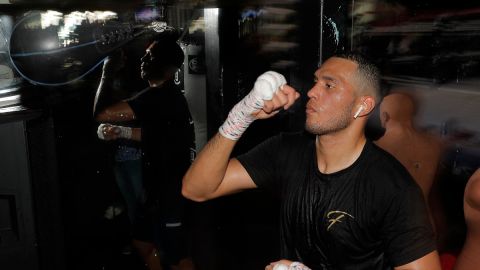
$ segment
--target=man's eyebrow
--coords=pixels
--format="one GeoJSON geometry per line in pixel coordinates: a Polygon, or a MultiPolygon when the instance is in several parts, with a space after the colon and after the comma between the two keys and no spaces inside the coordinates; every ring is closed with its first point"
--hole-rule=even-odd
{"type": "MultiPolygon", "coordinates": [[[[336,82],[339,80],[335,78],[328,75],[324,75],[320,76],[321,78],[322,79],[328,81],[336,82]]],[[[318,79],[318,77],[316,76],[314,77],[318,79]]]]}

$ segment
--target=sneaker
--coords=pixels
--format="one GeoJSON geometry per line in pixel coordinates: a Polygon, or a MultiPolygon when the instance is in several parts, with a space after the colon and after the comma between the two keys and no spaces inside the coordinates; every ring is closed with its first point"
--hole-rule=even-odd
{"type": "Polygon", "coordinates": [[[132,253],[133,248],[132,247],[131,245],[127,245],[123,247],[121,251],[121,254],[124,255],[131,255],[132,253]]]}
{"type": "Polygon", "coordinates": [[[105,209],[104,217],[109,220],[111,220],[116,217],[120,215],[123,211],[123,208],[119,206],[115,206],[113,205],[108,207],[107,207],[106,211],[105,209]]]}

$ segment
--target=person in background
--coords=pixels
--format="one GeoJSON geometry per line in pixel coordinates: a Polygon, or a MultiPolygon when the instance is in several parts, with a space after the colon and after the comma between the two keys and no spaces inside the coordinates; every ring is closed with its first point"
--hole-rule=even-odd
{"type": "MultiPolygon", "coordinates": [[[[113,150],[113,166],[114,177],[126,207],[130,227],[130,231],[137,214],[137,211],[144,200],[144,194],[142,172],[142,168],[140,143],[132,140],[120,139],[111,142],[110,145],[113,150]]],[[[133,77],[131,73],[136,71],[132,66],[133,53],[127,54],[125,50],[118,50],[104,61],[101,80],[95,96],[93,115],[95,117],[104,109],[108,106],[126,99],[134,95],[142,83],[140,75],[133,77]]],[[[135,127],[137,123],[133,120],[119,123],[124,126],[135,127]]],[[[117,210],[118,206],[114,204],[107,209],[106,216],[112,216],[110,212],[117,210]]],[[[130,254],[132,246],[128,245],[121,252],[130,254]]],[[[100,139],[104,139],[102,130],[98,130],[98,135],[100,139]]]]}
{"type": "Polygon", "coordinates": [[[287,85],[284,76],[275,72],[266,72],[258,78],[251,92],[232,109],[219,131],[202,150],[183,178],[182,194],[195,201],[203,201],[253,188],[263,188],[275,193],[281,198],[280,237],[282,259],[266,266],[266,270],[293,269],[418,269],[439,270],[440,264],[433,235],[421,189],[403,166],[392,156],[365,138],[364,131],[368,116],[379,102],[379,73],[377,68],[360,55],[352,53],[329,58],[314,74],[314,85],[308,92],[309,99],[306,105],[306,132],[283,133],[268,139],[247,153],[235,158],[230,157],[233,148],[249,125],[255,120],[272,117],[282,109],[287,109],[300,97],[295,89],[287,85]]]}
{"type": "Polygon", "coordinates": [[[464,213],[467,226],[467,233],[464,245],[459,255],[456,260],[455,265],[453,269],[458,270],[474,270],[479,268],[480,264],[480,169],[479,167],[469,179],[466,186],[464,196],[464,213]]]}
{"type": "Polygon", "coordinates": [[[105,140],[127,139],[140,142],[143,154],[142,159],[142,169],[146,196],[146,200],[134,223],[133,244],[140,254],[150,270],[167,269],[181,270],[194,269],[194,265],[189,256],[183,216],[183,211],[185,200],[181,194],[181,181],[194,156],[194,135],[193,124],[185,97],[179,89],[174,85],[174,75],[182,64],[184,59],[183,51],[177,43],[174,35],[166,32],[158,35],[150,44],[141,60],[141,77],[148,82],[149,86],[130,99],[116,103],[101,110],[96,116],[97,121],[108,124],[101,124],[98,131],[105,140]],[[119,123],[132,120],[138,121],[138,127],[134,128],[117,125],[119,123]]]}
{"type": "MultiPolygon", "coordinates": [[[[438,170],[444,149],[442,141],[437,137],[429,133],[419,130],[415,125],[415,115],[417,110],[413,96],[405,92],[394,92],[384,97],[380,105],[380,116],[382,127],[386,128],[384,135],[375,142],[379,146],[394,156],[406,168],[413,178],[421,188],[428,207],[430,199],[430,192],[437,176],[438,170]]],[[[433,218],[431,217],[432,226],[434,225],[433,218]]],[[[430,216],[433,214],[429,211],[430,216]]]]}

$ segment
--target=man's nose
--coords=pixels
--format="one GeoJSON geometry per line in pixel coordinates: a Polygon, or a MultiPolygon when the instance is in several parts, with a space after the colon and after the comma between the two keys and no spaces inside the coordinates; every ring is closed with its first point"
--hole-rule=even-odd
{"type": "Polygon", "coordinates": [[[317,96],[317,94],[315,90],[315,86],[313,87],[307,92],[307,96],[311,99],[312,98],[316,98],[317,96]]]}

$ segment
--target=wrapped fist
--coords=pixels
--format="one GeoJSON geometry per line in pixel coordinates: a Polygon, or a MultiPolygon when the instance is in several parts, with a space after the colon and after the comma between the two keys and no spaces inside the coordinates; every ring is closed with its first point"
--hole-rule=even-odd
{"type": "Polygon", "coordinates": [[[255,120],[253,113],[263,108],[265,101],[272,100],[275,94],[282,86],[286,84],[286,81],[283,75],[273,71],[268,71],[258,77],[251,92],[238,103],[234,107],[230,112],[226,120],[219,129],[219,133],[226,138],[233,140],[238,140],[251,123],[255,120]]]}

